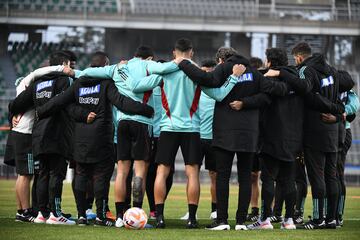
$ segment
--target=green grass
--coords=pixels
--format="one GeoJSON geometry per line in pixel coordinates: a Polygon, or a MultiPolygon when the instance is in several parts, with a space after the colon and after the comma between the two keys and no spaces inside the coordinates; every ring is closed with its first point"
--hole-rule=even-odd
{"type": "MultiPolygon", "coordinates": [[[[345,224],[343,228],[335,230],[324,230],[308,231],[304,230],[286,231],[279,230],[279,224],[275,224],[276,230],[270,231],[233,231],[211,232],[203,229],[206,224],[210,223],[209,216],[210,200],[209,185],[202,186],[202,191],[198,214],[200,221],[201,228],[198,230],[188,230],[184,228],[184,222],[177,219],[183,215],[187,210],[185,191],[185,185],[174,185],[166,202],[165,215],[167,219],[167,228],[159,230],[153,229],[138,231],[131,230],[90,226],[86,227],[70,226],[59,226],[39,225],[27,223],[15,223],[14,219],[16,208],[14,188],[15,182],[13,181],[0,180],[0,239],[62,239],[67,240],[74,239],[78,240],[83,239],[160,239],[169,239],[173,240],[178,239],[245,239],[348,239],[360,239],[360,188],[348,188],[348,193],[346,203],[345,224]]],[[[69,212],[76,215],[75,205],[70,184],[64,184],[63,202],[62,207],[65,212],[69,212]]],[[[233,229],[235,223],[233,219],[235,215],[237,203],[237,188],[232,186],[230,192],[230,202],[229,215],[231,219],[230,223],[233,229]]],[[[306,202],[306,216],[311,212],[311,196],[309,196],[306,202]]],[[[110,206],[113,210],[113,188],[111,188],[110,199],[110,206]]],[[[148,213],[148,207],[146,203],[144,208],[148,213]]]]}

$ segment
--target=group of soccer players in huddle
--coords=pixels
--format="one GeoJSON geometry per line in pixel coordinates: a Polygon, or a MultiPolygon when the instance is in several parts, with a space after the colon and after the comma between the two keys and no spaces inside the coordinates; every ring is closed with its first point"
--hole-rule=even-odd
{"type": "Polygon", "coordinates": [[[309,45],[304,42],[299,43],[291,50],[297,66],[289,66],[286,50],[278,48],[267,48],[265,64],[255,58],[248,60],[232,48],[220,47],[214,59],[205,61],[199,66],[191,60],[194,53],[191,40],[183,38],[176,41],[172,61],[154,61],[155,54],[150,46],[139,46],[132,59],[111,65],[105,52],[97,52],[92,55],[90,67],[82,71],[75,69],[76,57],[70,50],[51,53],[48,66],[36,70],[15,82],[17,96],[9,105],[9,119],[11,126],[5,157],[6,161],[15,160],[18,177],[16,183],[17,221],[53,224],[77,224],[61,208],[62,189],[68,165],[74,169],[73,191],[78,212],[77,225],[88,225],[91,217],[95,225],[123,227],[123,214],[131,205],[142,209],[145,192],[149,201],[150,217],[156,219],[155,228],[165,228],[164,205],[172,184],[175,158],[180,146],[185,165],[188,212],[184,217],[187,228],[198,228],[197,211],[200,195],[199,170],[203,161],[211,180],[211,223],[206,230],[229,230],[228,216],[229,184],[235,153],[237,158],[237,171],[239,191],[235,230],[262,229],[273,229],[272,221],[281,222],[281,229],[321,229],[342,226],[346,190],[344,182],[344,167],[346,154],[351,144],[350,122],[354,120],[359,104],[358,96],[351,90],[355,84],[350,75],[329,65],[322,54],[313,54],[309,45]],[[304,203],[307,192],[306,171],[311,186],[314,216],[308,222],[303,221],[304,203]],[[115,199],[116,217],[109,210],[108,194],[115,164],[117,168],[115,183],[115,199]],[[259,193],[258,182],[261,178],[261,213],[257,205],[259,193]],[[96,214],[90,211],[95,198],[96,214]],[[285,202],[285,217],[280,213],[285,202]],[[30,183],[34,175],[33,187],[30,192],[30,183]],[[248,214],[250,200],[252,211],[248,214]],[[246,225],[247,220],[255,223],[246,225]]]}

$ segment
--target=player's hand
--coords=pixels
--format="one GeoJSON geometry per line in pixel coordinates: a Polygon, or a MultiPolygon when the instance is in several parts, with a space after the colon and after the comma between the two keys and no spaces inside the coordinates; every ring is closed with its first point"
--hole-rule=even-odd
{"type": "Polygon", "coordinates": [[[74,77],[75,75],[75,73],[73,69],[66,65],[65,67],[64,65],[63,73],[71,77],[74,77]]]}
{"type": "Polygon", "coordinates": [[[323,122],[328,123],[335,123],[337,119],[335,118],[337,117],[329,113],[321,113],[321,118],[323,122]]]}
{"type": "Polygon", "coordinates": [[[243,107],[243,102],[241,101],[234,101],[230,103],[229,102],[230,107],[234,110],[238,111],[242,109],[243,107]]]}
{"type": "Polygon", "coordinates": [[[347,115],[345,111],[342,115],[342,121],[345,122],[346,120],[347,115]]]}
{"type": "Polygon", "coordinates": [[[128,63],[128,60],[121,60],[119,63],[119,65],[124,65],[128,63]]]}
{"type": "Polygon", "coordinates": [[[271,69],[263,75],[266,77],[278,77],[280,75],[280,71],[271,69]]]}
{"type": "Polygon", "coordinates": [[[96,113],[92,112],[90,112],[87,117],[87,124],[88,124],[92,123],[95,119],[96,117],[96,113]]]}
{"type": "Polygon", "coordinates": [[[246,70],[246,67],[244,65],[240,64],[235,64],[233,67],[233,75],[238,76],[238,77],[242,75],[246,70]]]}
{"type": "Polygon", "coordinates": [[[12,121],[12,126],[15,127],[17,126],[20,120],[20,116],[13,116],[12,121]]]}
{"type": "Polygon", "coordinates": [[[180,63],[181,62],[186,59],[182,57],[176,57],[178,58],[174,59],[174,61],[178,66],[180,63]]]}

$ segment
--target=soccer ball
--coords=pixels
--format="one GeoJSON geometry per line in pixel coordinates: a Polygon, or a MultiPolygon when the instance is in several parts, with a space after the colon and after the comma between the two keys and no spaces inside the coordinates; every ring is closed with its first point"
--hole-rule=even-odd
{"type": "Polygon", "coordinates": [[[130,229],[143,229],[145,226],[148,220],[147,214],[146,214],[144,210],[136,207],[134,207],[129,209],[124,213],[123,220],[125,228],[130,229]]]}

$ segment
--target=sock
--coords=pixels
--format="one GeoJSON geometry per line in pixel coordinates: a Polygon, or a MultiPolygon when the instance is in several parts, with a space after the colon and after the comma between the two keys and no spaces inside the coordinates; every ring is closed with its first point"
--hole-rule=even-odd
{"type": "Polygon", "coordinates": [[[259,213],[259,208],[257,207],[252,207],[252,212],[254,215],[258,215],[259,213]]]}
{"type": "Polygon", "coordinates": [[[216,210],[216,203],[212,202],[211,205],[211,212],[217,211],[216,210]]]}
{"type": "Polygon", "coordinates": [[[188,204],[189,216],[189,220],[196,220],[196,214],[198,206],[194,204],[188,204]]]}
{"type": "Polygon", "coordinates": [[[17,212],[19,214],[21,214],[25,211],[22,209],[18,209],[17,212]]]}
{"type": "Polygon", "coordinates": [[[123,216],[125,205],[126,207],[125,202],[115,202],[116,211],[116,215],[118,219],[119,218],[123,219],[123,216]]]}
{"type": "Polygon", "coordinates": [[[143,202],[137,202],[133,201],[133,207],[135,207],[142,208],[143,202]]]}
{"type": "Polygon", "coordinates": [[[161,215],[163,215],[164,208],[164,204],[157,204],[155,205],[156,211],[156,215],[157,217],[161,215]]]}

